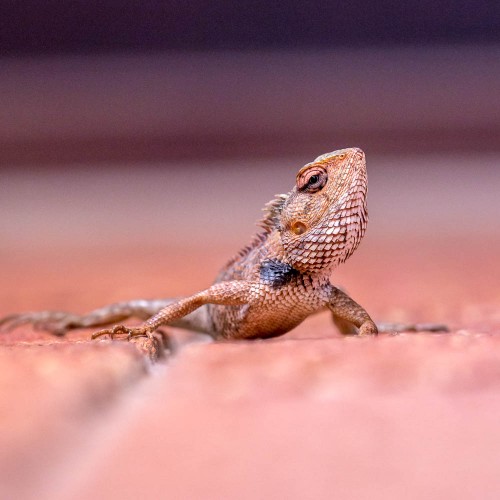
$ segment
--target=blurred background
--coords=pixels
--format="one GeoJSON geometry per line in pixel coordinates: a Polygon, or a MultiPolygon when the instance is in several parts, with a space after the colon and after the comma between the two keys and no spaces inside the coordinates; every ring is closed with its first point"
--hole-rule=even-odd
{"type": "MultiPolygon", "coordinates": [[[[371,227],[354,263],[345,271],[348,281],[357,268],[386,269],[382,281],[416,265],[417,256],[425,265],[436,259],[435,252],[455,255],[446,261],[457,275],[474,272],[459,259],[463,253],[498,267],[483,253],[498,241],[500,130],[500,4],[486,1],[310,2],[106,1],[40,2],[29,0],[0,4],[0,224],[2,263],[0,282],[18,282],[33,291],[35,305],[47,307],[55,297],[40,293],[39,283],[59,277],[58,285],[67,284],[67,277],[83,270],[92,276],[101,262],[108,276],[92,286],[106,295],[186,293],[207,282],[229,255],[248,240],[263,205],[276,193],[290,190],[299,167],[323,153],[348,146],[363,147],[368,157],[371,227]],[[184,254],[202,249],[205,257],[191,259],[192,272],[182,275],[184,254]],[[402,255],[408,256],[397,272],[390,264],[402,255]],[[51,257],[33,259],[33,253],[51,257]]],[[[13,305],[27,308],[25,287],[13,305]]],[[[430,269],[421,280],[443,279],[430,269]]],[[[4,304],[14,293],[4,289],[4,304]]]]}
{"type": "Polygon", "coordinates": [[[237,156],[306,155],[353,141],[374,152],[489,151],[498,149],[499,111],[496,95],[499,75],[500,5],[486,1],[365,2],[360,0],[345,2],[293,1],[277,4],[261,1],[246,2],[108,1],[97,5],[82,1],[42,3],[30,0],[22,2],[2,2],[0,9],[1,100],[0,157],[1,165],[158,160],[237,156]]]}
{"type": "MultiPolygon", "coordinates": [[[[266,342],[186,345],[167,366],[134,392],[132,382],[145,373],[143,358],[129,344],[89,342],[89,330],[58,339],[24,327],[0,337],[0,418],[4,431],[0,438],[0,497],[12,498],[162,498],[167,490],[173,498],[283,498],[332,498],[397,498],[498,498],[498,389],[500,381],[497,338],[500,331],[500,194],[500,2],[484,0],[270,1],[48,0],[0,1],[0,316],[17,311],[53,309],[84,311],[118,300],[186,295],[210,285],[220,266],[250,238],[266,201],[292,188],[298,168],[323,153],[350,146],[361,147],[368,157],[370,225],[358,251],[331,278],[365,307],[376,321],[446,322],[454,332],[447,335],[405,335],[331,341],[336,334],[328,314],[313,317],[282,338],[266,342]],[[54,495],[54,483],[77,482],[81,496],[54,495]],[[1,494],[4,481],[12,484],[14,494],[1,494]]],[[[176,332],[177,345],[195,340],[176,332]]]]}

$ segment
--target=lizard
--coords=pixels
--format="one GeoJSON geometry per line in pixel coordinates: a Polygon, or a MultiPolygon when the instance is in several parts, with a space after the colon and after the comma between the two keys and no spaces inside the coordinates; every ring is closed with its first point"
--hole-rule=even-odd
{"type": "Polygon", "coordinates": [[[376,325],[365,309],[329,280],[332,271],[351,256],[364,236],[368,223],[367,200],[368,183],[365,154],[361,149],[353,147],[324,154],[302,167],[297,173],[295,185],[289,193],[278,195],[265,206],[265,214],[259,224],[260,228],[251,241],[227,262],[209,288],[184,298],[174,299],[134,300],[111,304],[82,315],[61,311],[47,311],[13,314],[0,319],[0,326],[9,329],[28,323],[57,335],[63,335],[71,329],[117,325],[92,333],[92,340],[105,336],[129,339],[136,337],[151,337],[164,324],[207,334],[217,340],[261,339],[279,336],[294,328],[310,315],[323,310],[330,310],[334,323],[342,334],[375,335],[380,331],[404,330],[421,331],[427,330],[436,331],[447,329],[442,325],[425,324],[409,325],[376,325]],[[120,323],[132,316],[143,320],[143,324],[128,327],[120,323]]]}

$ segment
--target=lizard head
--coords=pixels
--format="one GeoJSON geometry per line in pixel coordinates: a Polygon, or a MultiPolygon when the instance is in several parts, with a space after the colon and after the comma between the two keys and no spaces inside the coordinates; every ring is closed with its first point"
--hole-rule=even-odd
{"type": "Polygon", "coordinates": [[[279,226],[282,244],[288,259],[294,268],[302,272],[317,272],[321,270],[330,270],[346,260],[357,247],[364,234],[367,223],[366,197],[367,191],[367,179],[365,155],[358,147],[340,150],[322,155],[303,167],[297,174],[295,186],[284,201],[279,219],[279,226]]]}

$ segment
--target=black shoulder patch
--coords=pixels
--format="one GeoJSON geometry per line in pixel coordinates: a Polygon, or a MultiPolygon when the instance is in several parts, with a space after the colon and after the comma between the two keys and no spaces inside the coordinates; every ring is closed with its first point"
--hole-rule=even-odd
{"type": "Polygon", "coordinates": [[[274,288],[283,286],[290,282],[295,277],[301,273],[295,269],[290,265],[275,259],[263,260],[260,269],[260,279],[267,284],[274,288]]]}

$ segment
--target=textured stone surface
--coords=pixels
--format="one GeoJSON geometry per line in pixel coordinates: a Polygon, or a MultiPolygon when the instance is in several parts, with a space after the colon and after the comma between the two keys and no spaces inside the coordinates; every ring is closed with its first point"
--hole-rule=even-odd
{"type": "Polygon", "coordinates": [[[331,498],[496,498],[500,492],[500,433],[497,416],[500,409],[500,337],[452,334],[431,336],[411,335],[373,339],[280,340],[251,343],[188,346],[158,377],[142,405],[116,422],[116,433],[109,446],[88,460],[71,498],[158,498],[164,495],[181,499],[256,498],[326,499],[331,498]]]}
{"type": "Polygon", "coordinates": [[[39,341],[0,346],[0,427],[0,497],[5,498],[19,498],[30,497],[53,489],[61,467],[67,457],[71,457],[79,447],[84,447],[90,433],[96,426],[98,416],[105,415],[117,401],[118,395],[146,374],[147,367],[143,358],[132,345],[112,345],[108,342],[98,343],[78,342],[56,342],[39,341]]]}

